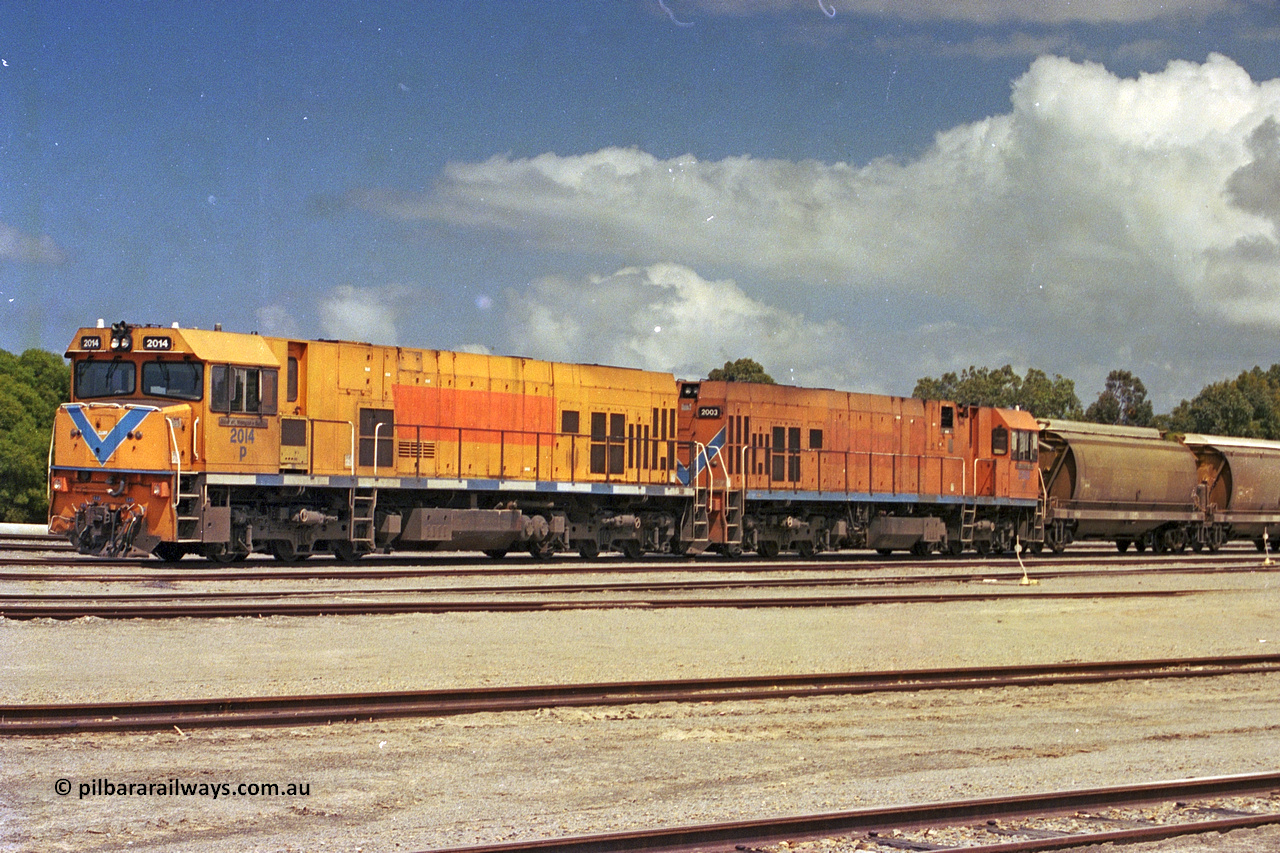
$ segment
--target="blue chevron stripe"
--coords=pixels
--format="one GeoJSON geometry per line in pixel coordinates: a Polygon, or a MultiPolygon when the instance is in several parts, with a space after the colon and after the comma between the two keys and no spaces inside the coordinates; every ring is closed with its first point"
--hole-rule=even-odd
{"type": "Polygon", "coordinates": [[[694,469],[691,476],[688,469],[681,463],[677,461],[677,478],[682,485],[687,486],[704,470],[709,460],[714,458],[725,442],[726,436],[726,427],[722,427],[705,447],[705,453],[696,455],[694,462],[694,469]]]}
{"type": "Polygon", "coordinates": [[[133,431],[149,414],[150,410],[129,407],[105,437],[99,434],[84,411],[83,406],[79,404],[67,404],[66,409],[75,426],[79,429],[87,445],[101,466],[105,466],[129,433],[133,431]]]}

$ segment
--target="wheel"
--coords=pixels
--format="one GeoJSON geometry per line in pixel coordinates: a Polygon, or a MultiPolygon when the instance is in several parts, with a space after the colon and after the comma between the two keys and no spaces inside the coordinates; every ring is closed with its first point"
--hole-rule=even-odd
{"type": "Polygon", "coordinates": [[[487,549],[483,551],[484,554],[494,560],[499,560],[507,556],[508,550],[504,548],[502,549],[487,549]]]}
{"type": "Polygon", "coordinates": [[[875,550],[879,555],[883,557],[887,557],[891,555],[894,549],[888,548],[879,548],[875,550]]]}
{"type": "Polygon", "coordinates": [[[299,559],[299,555],[295,543],[289,540],[272,540],[268,545],[268,550],[272,557],[278,561],[285,562],[293,562],[299,559]]]}
{"type": "Polygon", "coordinates": [[[635,560],[640,558],[644,553],[643,545],[640,541],[632,539],[624,540],[620,543],[620,550],[625,557],[630,560],[635,560]]]}
{"type": "Polygon", "coordinates": [[[355,544],[348,540],[332,540],[330,544],[330,549],[334,557],[341,562],[352,562],[359,559],[363,555],[362,551],[358,550],[355,544]]]}
{"type": "Polygon", "coordinates": [[[815,545],[810,541],[803,541],[797,544],[797,551],[802,558],[812,558],[817,552],[815,545]]]}
{"type": "Polygon", "coordinates": [[[768,559],[773,559],[779,556],[780,550],[780,544],[775,540],[762,540],[757,543],[757,554],[762,557],[768,559]]]}
{"type": "Polygon", "coordinates": [[[946,547],[947,552],[950,556],[955,557],[962,555],[965,549],[964,543],[957,539],[949,541],[946,547]]]}
{"type": "Polygon", "coordinates": [[[1127,539],[1116,539],[1115,544],[1118,552],[1123,553],[1127,552],[1131,544],[1131,540],[1127,539]]]}
{"type": "Polygon", "coordinates": [[[928,557],[932,552],[932,544],[922,540],[913,545],[911,549],[913,555],[917,557],[928,557]]]}
{"type": "Polygon", "coordinates": [[[229,564],[236,561],[239,556],[236,552],[229,549],[225,543],[212,543],[205,546],[203,556],[208,560],[212,562],[224,565],[229,564]]]}
{"type": "Polygon", "coordinates": [[[743,551],[741,545],[735,543],[722,546],[721,552],[726,558],[733,559],[738,559],[742,557],[743,551]]]}
{"type": "Polygon", "coordinates": [[[553,555],[555,550],[552,542],[548,540],[530,543],[529,548],[530,553],[536,560],[544,560],[548,559],[553,555]]]}
{"type": "Polygon", "coordinates": [[[162,542],[157,544],[152,553],[159,559],[166,562],[176,562],[181,560],[186,554],[186,549],[183,545],[173,542],[162,542]]]}

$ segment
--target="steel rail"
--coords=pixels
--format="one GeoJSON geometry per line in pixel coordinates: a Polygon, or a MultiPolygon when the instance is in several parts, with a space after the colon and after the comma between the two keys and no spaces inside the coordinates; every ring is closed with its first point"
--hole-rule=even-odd
{"type": "MultiPolygon", "coordinates": [[[[747,555],[730,562],[718,554],[699,561],[689,557],[647,553],[639,565],[617,555],[585,561],[570,553],[559,555],[559,560],[609,571],[646,571],[663,562],[688,565],[705,570],[730,566],[740,571],[797,568],[819,569],[878,568],[983,562],[1001,565],[1016,564],[1015,554],[989,555],[965,554],[958,557],[939,555],[924,559],[907,554],[889,558],[862,551],[837,551],[810,558],[791,556],[769,559],[747,555]]],[[[1100,562],[1109,566],[1149,567],[1174,564],[1251,562],[1261,566],[1263,557],[1249,545],[1216,552],[1168,554],[1121,555],[1112,550],[1100,549],[1065,555],[1026,556],[1027,566],[1042,568],[1076,565],[1083,562],[1100,562]]],[[[529,557],[510,555],[499,564],[490,559],[428,552],[402,552],[369,556],[362,563],[376,562],[380,565],[407,565],[490,564],[488,571],[520,570],[553,571],[560,569],[529,557]]],[[[163,563],[149,556],[108,558],[60,553],[34,562],[43,564],[73,566],[192,566],[191,572],[235,572],[236,564],[210,570],[208,562],[195,559],[163,563]]],[[[338,562],[321,554],[315,562],[298,561],[281,565],[305,570],[312,566],[331,566],[338,562]]],[[[33,547],[29,550],[62,552],[71,550],[57,545],[65,541],[60,537],[50,537],[50,547],[33,547]]],[[[6,557],[0,559],[0,565],[26,565],[34,561],[6,557]]],[[[6,546],[6,537],[0,536],[0,550],[28,550],[6,546]]]]}
{"type": "MultiPolygon", "coordinates": [[[[293,602],[277,601],[236,603],[158,604],[29,604],[0,602],[0,617],[16,620],[47,619],[64,620],[91,617],[106,619],[138,619],[366,615],[478,612],[531,612],[559,610],[658,609],[693,608],[738,609],[836,607],[849,607],[891,604],[925,604],[979,602],[1003,599],[1078,600],[1082,599],[1165,598],[1219,594],[1236,590],[1206,590],[1200,589],[1097,591],[999,591],[994,585],[989,591],[966,593],[910,594],[712,598],[654,598],[525,600],[446,600],[293,602]]],[[[109,595],[85,596],[83,601],[104,601],[109,595]]]]}
{"type": "MultiPolygon", "coordinates": [[[[421,567],[415,568],[357,568],[337,569],[316,567],[279,569],[113,572],[25,572],[0,570],[0,582],[101,582],[315,580],[380,580],[434,577],[439,578],[601,575],[694,575],[703,579],[723,575],[753,575],[801,572],[839,574],[834,578],[808,578],[811,585],[889,586],[894,585],[1020,580],[1024,572],[1007,570],[909,575],[850,574],[864,569],[851,565],[792,564],[775,566],[652,564],[611,567],[607,565],[503,568],[476,566],[464,568],[421,567]]],[[[1075,578],[1280,573],[1280,565],[1265,567],[1255,563],[1232,566],[1197,566],[1171,569],[1154,567],[1126,569],[1111,568],[1046,570],[1038,569],[1028,573],[1038,579],[1071,579],[1075,578]]],[[[806,585],[792,578],[776,578],[756,581],[736,580],[663,581],[659,583],[716,586],[730,583],[745,584],[806,585]]],[[[645,586],[645,582],[614,582],[616,586],[645,586]]]]}
{"type": "Polygon", "coordinates": [[[1182,678],[1203,678],[1280,672],[1280,654],[1261,655],[1067,663],[796,675],[753,676],[583,684],[464,688],[413,691],[68,704],[21,704],[0,706],[0,735],[39,735],[91,731],[162,730],[172,728],[324,725],[333,722],[411,717],[428,717],[565,707],[618,706],[664,702],[717,702],[936,690],[963,690],[1182,678]]]}
{"type": "MultiPolygon", "coordinates": [[[[708,590],[879,587],[989,583],[1017,584],[1023,576],[1019,573],[987,573],[978,575],[942,576],[937,575],[914,578],[825,577],[753,578],[731,578],[688,580],[621,581],[584,583],[500,584],[453,586],[418,586],[334,589],[278,589],[210,592],[173,590],[160,592],[105,593],[0,593],[0,602],[120,601],[189,601],[276,598],[411,595],[482,594],[581,594],[623,592],[695,592],[708,590]]],[[[1097,573],[1085,573],[1083,577],[1098,578],[1097,573]]],[[[153,582],[155,578],[136,578],[153,582]]]]}
{"type": "MultiPolygon", "coordinates": [[[[573,837],[440,849],[434,853],[609,853],[613,851],[727,851],[783,842],[805,841],[836,836],[875,841],[870,835],[906,827],[966,826],[987,821],[1017,820],[1108,807],[1137,807],[1169,802],[1272,793],[1280,784],[1280,773],[1266,773],[1177,780],[1145,784],[882,808],[573,837]]],[[[1003,853],[1063,849],[1117,841],[1132,842],[1280,823],[1280,813],[1266,813],[1221,820],[1174,824],[955,849],[973,853],[1003,853]]]]}

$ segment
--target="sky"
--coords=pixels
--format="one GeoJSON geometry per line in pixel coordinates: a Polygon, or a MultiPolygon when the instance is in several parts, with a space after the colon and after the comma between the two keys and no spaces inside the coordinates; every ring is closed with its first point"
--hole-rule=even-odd
{"type": "Polygon", "coordinates": [[[0,348],[64,350],[75,329],[102,319],[471,351],[640,367],[696,378],[726,361],[751,356],[780,382],[909,396],[917,379],[975,366],[1039,369],[1071,379],[1086,406],[1115,368],[1136,373],[1160,413],[1210,383],[1280,361],[1280,12],[1272,0],[691,0],[164,2],[0,1],[0,348]]]}

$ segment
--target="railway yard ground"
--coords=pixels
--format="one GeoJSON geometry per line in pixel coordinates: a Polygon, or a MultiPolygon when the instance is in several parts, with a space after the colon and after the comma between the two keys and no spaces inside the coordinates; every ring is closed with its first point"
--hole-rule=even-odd
{"type": "MultiPolygon", "coordinates": [[[[561,708],[259,728],[202,728],[3,737],[0,741],[0,850],[293,851],[409,851],[659,827],[1280,769],[1280,672],[1195,678],[726,701],[561,708]],[[306,785],[306,795],[172,794],[106,795],[103,783],[166,783],[306,785]]],[[[632,606],[528,611],[141,619],[0,619],[0,704],[62,703],[313,694],[1151,659],[1280,654],[1280,569],[1235,546],[1220,555],[1237,561],[1231,573],[1047,576],[1032,588],[1011,579],[1016,560],[846,562],[837,570],[852,578],[931,576],[910,592],[995,590],[1024,596],[850,606],[657,608],[638,598],[632,606]],[[1062,593],[1137,590],[1144,596],[1057,598],[1062,593]]],[[[234,571],[276,564],[257,560],[227,569],[228,580],[181,580],[159,563],[93,570],[134,575],[130,580],[23,580],[21,564],[3,569],[0,592],[7,595],[235,592],[234,571]]],[[[385,595],[388,587],[532,583],[528,576],[497,574],[492,578],[273,579],[253,582],[267,589],[352,599],[385,595]]],[[[588,565],[557,558],[554,567],[584,570],[547,583],[688,580],[691,564],[721,577],[730,569],[723,560],[649,561],[640,576],[610,557],[588,565]]],[[[1280,827],[1133,845],[1133,851],[1280,851],[1280,827]]],[[[808,576],[818,562],[750,565],[752,578],[808,576]]],[[[1117,554],[1087,550],[1072,568],[1119,566],[1117,554]]],[[[480,565],[496,572],[543,565],[510,558],[480,565]]],[[[769,596],[834,593],[801,587],[769,596]]],[[[860,849],[851,842],[791,849],[860,849]]],[[[208,564],[187,560],[182,567],[204,573],[208,564]]],[[[725,596],[719,590],[663,594],[725,596]]]]}

